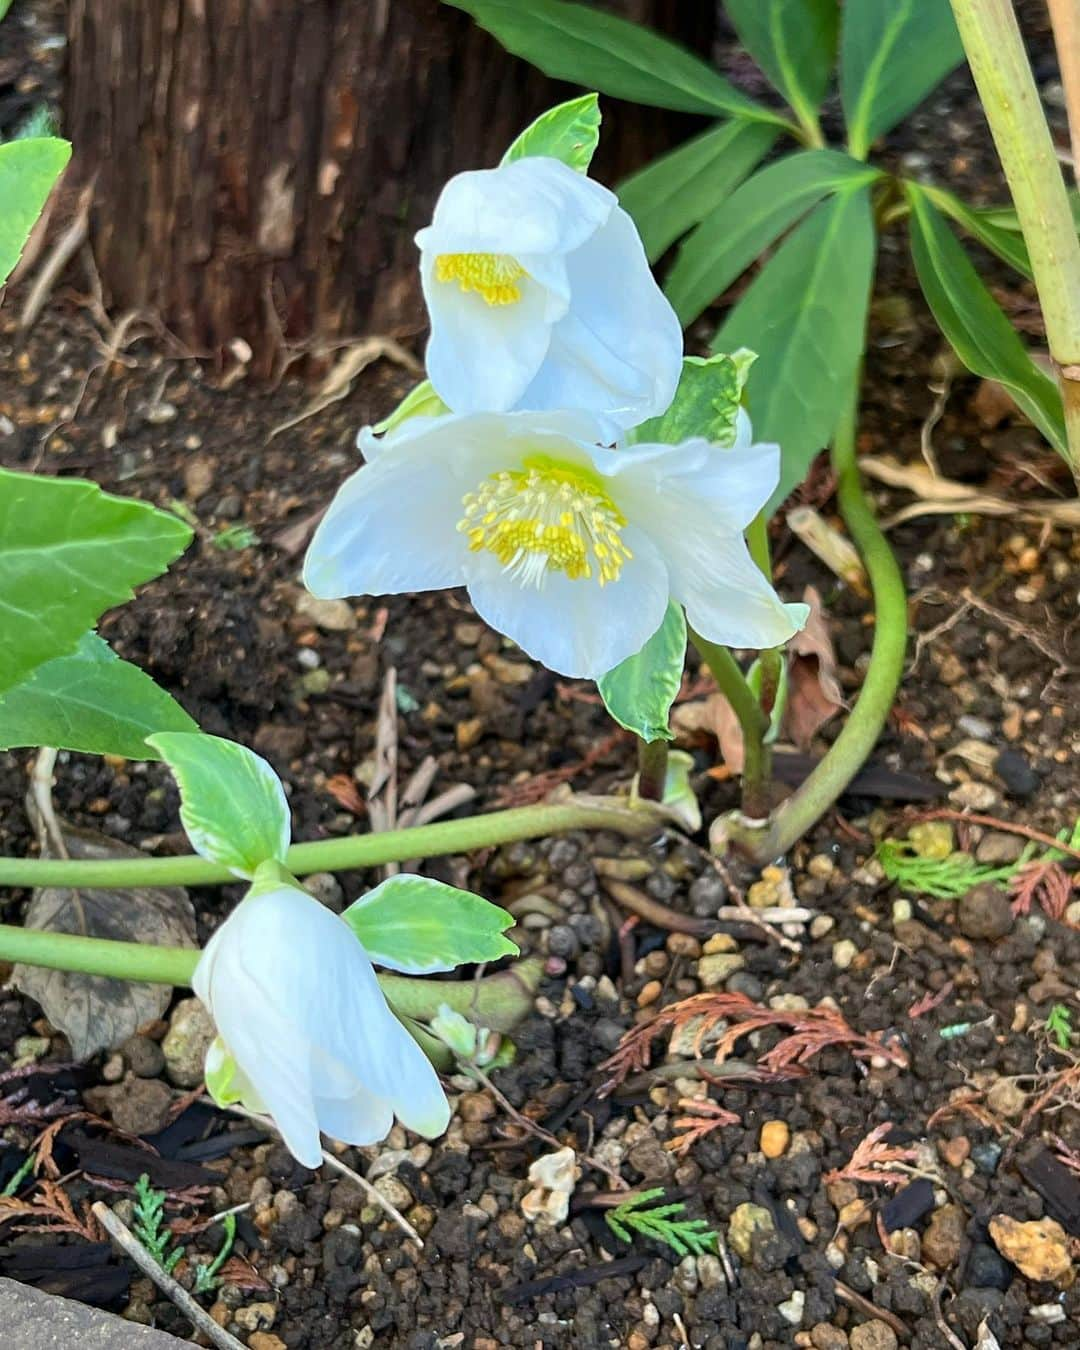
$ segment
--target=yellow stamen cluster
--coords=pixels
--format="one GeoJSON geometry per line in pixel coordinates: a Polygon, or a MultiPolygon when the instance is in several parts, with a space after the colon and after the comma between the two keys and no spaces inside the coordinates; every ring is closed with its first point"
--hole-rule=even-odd
{"type": "Polygon", "coordinates": [[[501,306],[517,303],[521,298],[521,287],[517,284],[522,277],[527,275],[520,263],[511,255],[488,253],[439,254],[435,260],[435,277],[441,283],[456,282],[463,292],[476,291],[489,306],[501,306]]]}
{"type": "Polygon", "coordinates": [[[463,497],[464,515],[457,528],[467,535],[471,551],[490,551],[520,584],[541,587],[548,570],[564,573],[571,580],[597,579],[602,586],[619,578],[624,563],[633,556],[620,536],[626,520],[605,490],[602,480],[585,470],[537,456],[525,460],[523,469],[499,471],[463,497]]]}

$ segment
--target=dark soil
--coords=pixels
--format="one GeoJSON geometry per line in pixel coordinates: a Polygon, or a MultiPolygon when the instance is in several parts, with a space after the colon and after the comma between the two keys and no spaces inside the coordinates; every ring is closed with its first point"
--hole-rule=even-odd
{"type": "MultiPolygon", "coordinates": [[[[627,920],[610,893],[615,877],[678,913],[709,920],[753,879],[718,875],[699,839],[633,843],[601,834],[545,840],[427,866],[514,909],[522,949],[547,956],[547,975],[533,1016],[516,1032],[517,1061],[495,1077],[513,1107],[637,1186],[665,1186],[738,1252],[731,1216],[749,1201],[767,1213],[745,1257],[676,1260],[663,1245],[618,1243],[588,1197],[611,1183],[586,1165],[567,1223],[545,1230],[522,1216],[529,1164],[550,1148],[524,1133],[487,1091],[457,1079],[458,1110],[448,1136],[429,1147],[396,1130],[380,1149],[342,1151],[343,1162],[372,1176],[426,1239],[420,1251],[345,1179],[300,1168],[280,1145],[200,1103],[157,1140],[168,1188],[211,1185],[172,1212],[202,1221],[240,1204],[236,1256],[212,1313],[256,1350],[542,1346],[843,1347],[916,1346],[975,1345],[985,1318],[1003,1347],[1074,1345],[1080,1295],[1027,1279],[989,1244],[990,1219],[1056,1217],[1080,1239],[1080,1179],[1051,1160],[1055,1139],[1080,1149],[1076,1059],[1041,1030],[1056,1003],[1075,1010],[1080,931],[1036,911],[1018,918],[996,896],[958,903],[900,896],[872,860],[875,837],[905,835],[910,821],[895,800],[849,797],[791,853],[790,894],[818,917],[781,941],[746,923],[704,953],[698,938],[627,920]],[[602,1064],[628,1029],[703,988],[718,947],[743,959],[719,988],[794,1015],[828,997],[857,1034],[878,1034],[883,1052],[869,1061],[829,1048],[790,1082],[718,1085],[685,1064],[678,1079],[650,1070],[601,1098],[602,1064]],[[872,1129],[892,1121],[889,1143],[916,1150],[901,1186],[829,1180],[872,1129]],[[688,1097],[710,1097],[738,1116],[679,1156],[667,1148],[688,1097]],[[776,1157],[761,1153],[762,1126],[790,1133],[776,1157]]],[[[590,685],[553,678],[481,625],[458,593],[353,603],[346,628],[328,631],[299,609],[303,527],[353,465],[355,428],[387,412],[411,378],[385,361],[367,370],[345,400],[277,435],[308,397],[301,386],[220,388],[158,335],[101,368],[102,339],[76,269],[24,347],[14,333],[19,295],[9,296],[0,323],[0,462],[11,468],[89,476],[109,489],[194,513],[198,539],[174,569],[101,624],[106,638],[178,697],[205,729],[252,745],[272,761],[289,788],[297,840],[364,830],[362,779],[373,750],[378,696],[388,669],[397,670],[401,781],[430,754],[439,764],[433,792],[469,783],[479,810],[536,798],[558,781],[601,793],[633,774],[633,744],[613,731],[590,685]]],[[[911,596],[912,664],[874,763],[919,777],[930,797],[1054,834],[1080,814],[1074,768],[1080,733],[1074,633],[1080,548],[1068,534],[1017,518],[921,516],[891,530],[911,596]]],[[[861,449],[917,464],[942,343],[921,302],[899,235],[885,238],[861,421],[861,449]]],[[[69,755],[57,767],[56,806],[66,819],[154,849],[181,848],[175,791],[165,769],[69,755]]],[[[933,438],[943,473],[1023,502],[1066,485],[1035,431],[1008,417],[992,429],[978,421],[975,380],[958,375],[933,438]]],[[[13,1232],[0,1271],[92,1299],[186,1336],[182,1315],[84,1240],[13,1232]]],[[[955,76],[896,140],[895,154],[985,201],[1001,196],[968,83],[955,76]]],[[[101,1086],[125,1081],[126,1128],[148,1136],[161,1127],[161,1023],[118,1056],[29,1079],[32,1100],[109,1108],[101,1086]]],[[[777,531],[780,588],[792,598],[813,583],[825,597],[842,686],[856,695],[871,635],[866,605],[777,531]]],[[[130,1157],[109,1173],[99,1126],[61,1130],[55,1156],[75,1205],[132,1181],[130,1157]]],[[[0,850],[21,856],[35,847],[22,805],[30,754],[0,754],[0,850]]],[[[0,1005],[0,1054],[11,1063],[20,1037],[39,1035],[44,1066],[67,1059],[65,1043],[29,1002],[11,994],[0,1005]]],[[[715,747],[695,744],[695,780],[706,820],[734,804],[734,786],[714,774],[715,747]]],[[[237,888],[193,893],[203,940],[231,908],[237,888]]],[[[1029,288],[994,270],[1000,299],[1029,330],[1035,314],[1029,288]]],[[[6,1180],[45,1121],[7,1125],[6,1180]]],[[[1007,852],[1008,834],[969,824],[958,843],[1007,852]]],[[[803,494],[830,514],[831,483],[820,465],[803,494]]],[[[740,1042],[740,1060],[752,1061],[780,1039],[774,1029],[740,1042]]],[[[874,493],[884,517],[911,502],[906,493],[874,493]]],[[[197,1252],[217,1250],[218,1224],[187,1240],[197,1252]]],[[[27,895],[0,898],[5,922],[19,921],[27,895]]],[[[349,900],[375,877],[340,877],[349,900]]],[[[666,1039],[656,1040],[652,1069],[665,1066],[666,1039]]]]}

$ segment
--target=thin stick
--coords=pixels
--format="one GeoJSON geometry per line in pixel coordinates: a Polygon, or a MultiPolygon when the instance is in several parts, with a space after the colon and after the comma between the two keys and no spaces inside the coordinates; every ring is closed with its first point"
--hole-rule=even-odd
{"type": "Polygon", "coordinates": [[[1075,848],[1051,835],[1029,826],[1012,823],[993,816],[967,812],[948,808],[939,808],[918,814],[919,821],[939,820],[950,820],[980,825],[990,828],[1016,834],[1080,860],[1080,849],[1075,848]]]}
{"type": "Polygon", "coordinates": [[[19,331],[24,332],[33,326],[54,286],[71,260],[87,240],[89,229],[89,214],[93,196],[94,183],[89,183],[80,196],[72,222],[58,239],[46,259],[30,290],[19,318],[19,331]]]}
{"type": "Polygon", "coordinates": [[[222,1350],[245,1350],[243,1344],[215,1322],[210,1316],[175,1279],[168,1275],[112,1210],[101,1200],[90,1207],[93,1214],[115,1243],[158,1287],[184,1314],[196,1329],[222,1350]]]}
{"type": "Polygon", "coordinates": [[[900,1338],[906,1341],[910,1339],[910,1331],[904,1322],[892,1312],[875,1304],[845,1284],[837,1280],[832,1284],[838,1298],[871,1319],[884,1322],[892,1328],[900,1338]]]}

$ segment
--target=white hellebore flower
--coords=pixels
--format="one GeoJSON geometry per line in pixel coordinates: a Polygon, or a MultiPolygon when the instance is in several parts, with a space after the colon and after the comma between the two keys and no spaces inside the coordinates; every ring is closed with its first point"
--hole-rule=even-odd
{"type": "Polygon", "coordinates": [[[742,532],[773,492],[780,472],[777,446],[751,444],[749,420],[741,416],[736,444],[726,450],[698,438],[677,446],[644,444],[613,450],[596,446],[596,423],[579,413],[518,413],[414,418],[380,442],[368,435],[362,442],[371,461],[343,483],[315,535],[305,560],[304,583],[319,598],[405,593],[465,585],[478,615],[548,667],[567,676],[598,678],[641,649],[662,622],[670,598],[685,606],[690,624],[707,639],[733,647],[766,648],[786,641],[804,622],[805,605],[784,605],[751,559],[742,532]]]}
{"type": "Polygon", "coordinates": [[[418,233],[422,283],[433,329],[426,355],[427,372],[437,393],[453,412],[582,409],[606,418],[604,440],[665,410],[673,398],[681,371],[682,337],[679,321],[653,279],[637,229],[612,192],[554,158],[528,156],[494,169],[461,173],[447,182],[437,202],[432,224],[418,233]]]}
{"type": "Polygon", "coordinates": [[[220,1036],[207,1057],[207,1079],[222,1097],[271,1114],[290,1151],[304,1165],[315,1169],[321,1162],[320,1131],[348,1144],[369,1145],[386,1137],[396,1116],[410,1129],[432,1138],[446,1130],[451,1112],[437,1075],[419,1046],[390,1011],[365,950],[348,925],[304,891],[285,885],[245,899],[210,939],[196,967],[192,986],[215,1020],[220,1036]]]}

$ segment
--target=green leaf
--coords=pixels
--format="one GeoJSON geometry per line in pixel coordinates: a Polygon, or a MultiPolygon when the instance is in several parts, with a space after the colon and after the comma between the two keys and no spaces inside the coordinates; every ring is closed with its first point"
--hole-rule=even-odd
{"type": "Polygon", "coordinates": [[[181,792],[180,818],[192,847],[203,857],[227,868],[235,875],[251,879],[259,865],[271,861],[282,863],[289,847],[291,828],[289,806],[282,786],[272,767],[258,755],[235,742],[207,735],[171,732],[154,734],[147,741],[170,766],[181,792]]]}
{"type": "Polygon", "coordinates": [[[680,379],[674,398],[665,413],[640,425],[628,434],[629,443],[677,444],[694,437],[702,437],[722,447],[729,447],[735,443],[738,412],[749,371],[757,355],[745,348],[730,354],[718,353],[708,358],[684,357],[680,379]]]}
{"type": "Polygon", "coordinates": [[[515,922],[510,914],[481,897],[429,878],[408,874],[391,877],[348,907],[342,915],[376,965],[415,975],[451,970],[462,964],[487,962],[518,954],[518,947],[502,934],[515,922]]]}
{"type": "Polygon", "coordinates": [[[372,429],[376,434],[386,434],[414,416],[425,416],[430,417],[441,416],[449,411],[448,407],[435,392],[430,380],[425,379],[411,390],[388,417],[376,424],[372,429]]]}
{"type": "Polygon", "coordinates": [[[924,190],[911,183],[904,186],[912,208],[910,220],[911,249],[920,284],[936,321],[961,362],[974,374],[1001,382],[1021,408],[1059,452],[1065,454],[1066,440],[1061,397],[1055,381],[1032,361],[1019,337],[984,285],[969,258],[924,190]]]}
{"type": "Polygon", "coordinates": [[[773,510],[804,477],[814,456],[831,439],[864,348],[867,310],[873,277],[876,239],[868,189],[841,193],[820,205],[785,241],[724,322],[713,345],[728,351],[745,345],[760,354],[747,383],[747,401],[757,440],[779,443],[782,453],[781,480],[768,508],[773,510]]]}
{"type": "Polygon", "coordinates": [[[840,48],[840,93],[847,124],[849,149],[853,155],[864,159],[873,141],[893,127],[963,60],[964,54],[949,0],[851,0],[844,4],[840,48]]]}
{"type": "Polygon", "coordinates": [[[14,0],[0,0],[0,20],[2,20],[8,11],[14,0]]]}
{"type": "Polygon", "coordinates": [[[742,43],[772,83],[804,122],[813,124],[827,86],[836,56],[839,19],[837,0],[725,0],[725,7],[742,43]]]}
{"type": "Polygon", "coordinates": [[[1026,245],[1021,232],[999,226],[984,213],[973,208],[949,191],[928,185],[920,185],[922,190],[932,203],[951,217],[969,234],[973,236],[993,253],[1029,279],[1034,279],[1026,245]]]}
{"type": "Polygon", "coordinates": [[[183,522],[141,501],[110,496],[93,483],[76,479],[56,479],[0,469],[0,692],[12,686],[40,664],[71,651],[105,611],[131,598],[133,587],[163,572],[187,545],[193,534],[183,522]]]}
{"type": "Polygon", "coordinates": [[[198,732],[198,727],[177,702],[138,667],[119,659],[104,640],[92,632],[85,634],[72,654],[45,662],[0,697],[0,749],[45,745],[84,753],[117,755],[136,760],[159,758],[146,744],[147,735],[160,731],[198,732]]]}
{"type": "Polygon", "coordinates": [[[766,154],[780,133],[777,128],[765,123],[734,119],[721,123],[659,158],[623,182],[618,188],[619,200],[635,221],[650,261],[654,261],[679,237],[719,206],[766,154]]]}
{"type": "Polygon", "coordinates": [[[674,739],[669,724],[670,709],[680,688],[684,665],[687,637],[686,621],[681,607],[671,602],[660,627],[637,654],[626,659],[596,682],[597,687],[610,715],[622,726],[647,741],[674,739]]]}
{"type": "Polygon", "coordinates": [[[513,141],[503,157],[503,164],[528,156],[545,156],[558,159],[580,173],[586,174],[599,141],[601,118],[597,93],[591,93],[558,105],[543,113],[513,141]]]}
{"type": "Polygon", "coordinates": [[[717,210],[708,215],[683,243],[663,288],[684,326],[700,315],[766,248],[829,192],[857,187],[880,178],[880,172],[836,150],[815,150],[794,152],[759,171],[734,192],[717,210]]]}
{"type": "Polygon", "coordinates": [[[633,102],[688,112],[711,114],[725,113],[782,123],[781,117],[741,93],[709,65],[679,45],[644,27],[587,5],[548,0],[446,0],[469,14],[508,50],[536,66],[549,76],[633,102]]]}
{"type": "Polygon", "coordinates": [[[0,145],[0,286],[4,283],[12,271],[56,181],[70,158],[71,148],[67,142],[55,137],[21,139],[0,145]]]}

